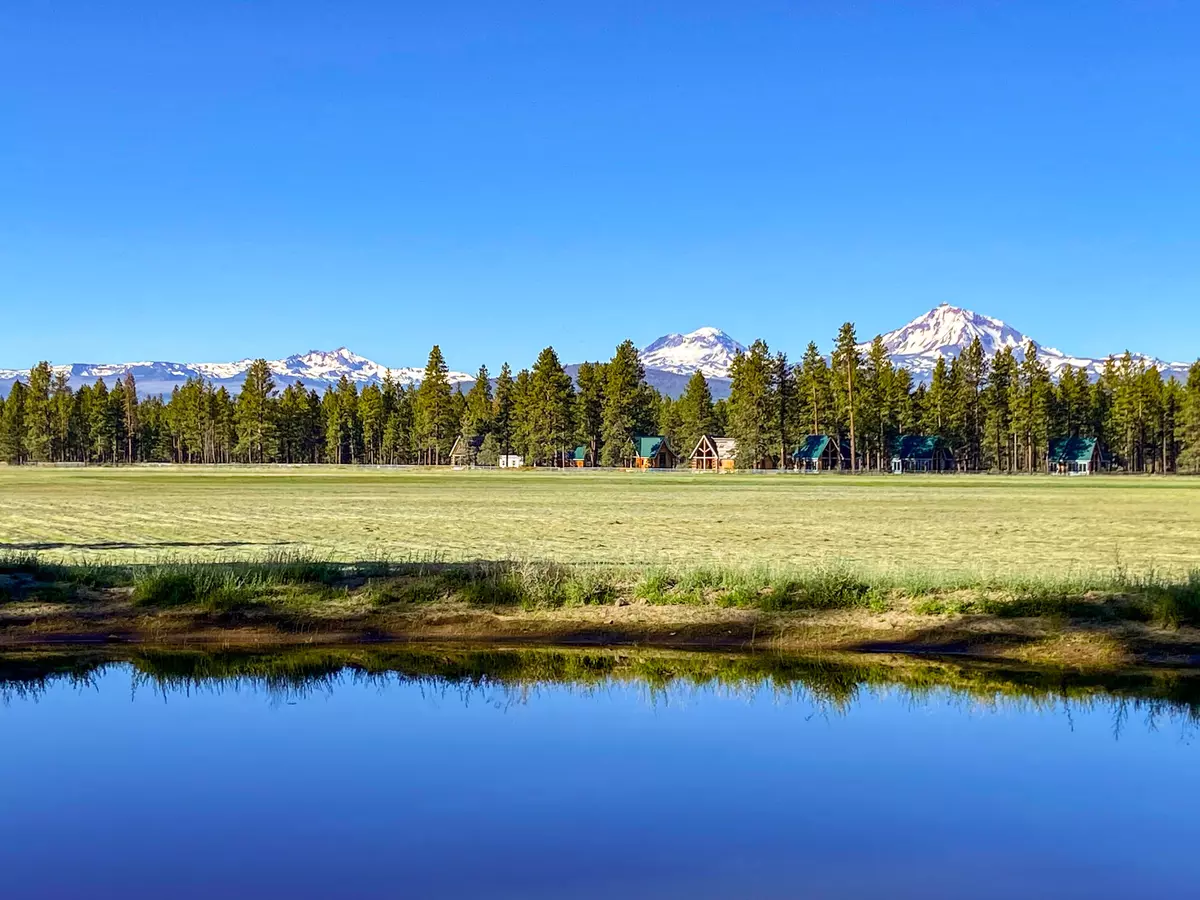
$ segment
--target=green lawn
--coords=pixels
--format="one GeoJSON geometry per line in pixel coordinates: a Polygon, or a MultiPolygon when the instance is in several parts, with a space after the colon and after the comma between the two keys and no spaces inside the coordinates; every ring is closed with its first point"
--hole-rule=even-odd
{"type": "Polygon", "coordinates": [[[1200,566],[1200,479],[997,477],[954,476],[874,477],[568,472],[473,472],[315,468],[18,469],[0,466],[0,553],[35,551],[48,558],[126,561],[180,557],[225,558],[294,550],[342,560],[434,556],[450,559],[536,559],[576,562],[750,566],[842,561],[858,568],[898,572],[1065,575],[1126,567],[1133,572],[1179,573],[1200,566]]]}

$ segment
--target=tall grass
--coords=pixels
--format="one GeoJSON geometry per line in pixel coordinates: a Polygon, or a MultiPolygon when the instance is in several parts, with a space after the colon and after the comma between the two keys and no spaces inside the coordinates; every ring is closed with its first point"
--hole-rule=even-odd
{"type": "Polygon", "coordinates": [[[133,604],[154,609],[198,607],[214,611],[231,611],[265,605],[317,604],[338,597],[372,608],[442,602],[530,610],[608,604],[690,605],[777,611],[885,610],[898,607],[924,615],[981,615],[1010,618],[1029,617],[1092,621],[1138,621],[1169,627],[1200,626],[1200,569],[1180,578],[1152,572],[1135,576],[1122,567],[1108,574],[1070,573],[1053,577],[868,572],[848,566],[786,567],[643,567],[524,561],[447,562],[431,555],[399,561],[332,562],[297,552],[258,559],[211,562],[170,560],[142,565],[46,563],[32,555],[0,557],[0,597],[31,599],[36,590],[63,600],[63,592],[48,591],[48,585],[130,589],[133,604]]]}
{"type": "Polygon", "coordinates": [[[233,561],[218,563],[188,562],[167,562],[134,569],[132,580],[134,605],[159,608],[198,605],[217,611],[234,610],[259,603],[280,588],[297,585],[329,585],[357,574],[357,567],[319,560],[303,554],[282,554],[259,561],[233,561]]]}

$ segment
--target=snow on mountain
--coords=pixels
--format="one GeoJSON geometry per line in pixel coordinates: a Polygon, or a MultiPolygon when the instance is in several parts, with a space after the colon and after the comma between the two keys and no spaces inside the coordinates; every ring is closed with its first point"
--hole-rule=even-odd
{"type": "MultiPolygon", "coordinates": [[[[185,363],[150,361],[108,364],[82,363],[54,366],[55,372],[66,373],[73,388],[102,378],[111,383],[131,371],[141,391],[147,393],[165,393],[190,378],[201,378],[219,385],[235,386],[241,383],[253,359],[224,363],[185,363]]],[[[382,382],[389,368],[342,347],[331,351],[315,350],[267,362],[280,388],[298,380],[311,388],[335,383],[344,375],[352,381],[361,384],[382,382]]],[[[410,386],[422,380],[424,369],[417,367],[395,367],[390,370],[397,383],[410,386]]],[[[27,378],[28,370],[0,369],[0,382],[27,378]]],[[[455,384],[472,381],[473,377],[464,373],[449,372],[449,382],[455,384]]]]}
{"type": "Polygon", "coordinates": [[[686,334],[672,333],[659,338],[643,349],[639,355],[644,366],[649,369],[689,375],[698,370],[707,377],[725,378],[729,376],[731,364],[736,353],[745,352],[746,348],[720,330],[712,327],[703,327],[686,334]]]}
{"type": "MultiPolygon", "coordinates": [[[[1030,340],[1027,336],[1001,320],[944,303],[900,328],[881,336],[894,364],[910,369],[917,381],[928,380],[939,358],[951,359],[958,356],[978,337],[988,358],[1007,348],[1012,348],[1018,360],[1024,359],[1024,351],[1030,340]]],[[[1055,379],[1068,366],[1085,369],[1093,380],[1102,372],[1106,359],[1070,356],[1054,348],[1035,343],[1038,355],[1055,379]]],[[[1134,360],[1158,367],[1166,377],[1172,375],[1181,380],[1186,380],[1188,364],[1168,362],[1141,354],[1133,354],[1134,360]]],[[[871,346],[869,341],[859,346],[864,353],[871,346]]]]}

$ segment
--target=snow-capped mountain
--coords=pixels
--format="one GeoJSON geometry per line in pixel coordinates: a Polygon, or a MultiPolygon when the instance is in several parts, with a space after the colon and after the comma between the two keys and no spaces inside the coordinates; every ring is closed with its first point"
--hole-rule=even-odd
{"type": "MultiPolygon", "coordinates": [[[[917,380],[928,380],[939,358],[951,359],[958,356],[978,337],[988,358],[1006,348],[1012,348],[1018,360],[1024,359],[1024,351],[1030,340],[1027,336],[1001,320],[947,304],[942,304],[900,328],[881,336],[893,364],[909,369],[917,380]]],[[[1052,377],[1057,378],[1067,366],[1085,369],[1093,380],[1102,372],[1107,359],[1071,356],[1051,347],[1034,342],[1039,358],[1047,367],[1052,377]]],[[[1172,375],[1181,380],[1186,380],[1189,365],[1181,363],[1168,362],[1141,354],[1133,354],[1134,360],[1158,367],[1165,377],[1172,375]]],[[[870,345],[869,341],[859,346],[865,352],[870,345]]]]}
{"type": "MultiPolygon", "coordinates": [[[[141,392],[149,394],[166,393],[189,378],[198,378],[229,387],[240,385],[253,359],[224,363],[183,363],[160,361],[97,364],[87,363],[54,366],[55,372],[66,373],[73,389],[101,378],[110,384],[132,372],[141,392]]],[[[280,388],[299,380],[309,388],[320,388],[337,382],[344,375],[352,381],[360,384],[381,382],[389,368],[342,347],[331,351],[314,350],[267,362],[280,388]]],[[[424,372],[423,367],[393,367],[390,372],[398,384],[410,385],[420,382],[424,372]]],[[[0,387],[6,391],[12,380],[27,377],[28,370],[0,369],[0,387]]],[[[465,373],[451,372],[448,377],[451,384],[470,382],[473,378],[465,373]]]]}
{"type": "Polygon", "coordinates": [[[708,377],[725,378],[729,376],[731,364],[736,353],[745,352],[746,348],[720,330],[712,327],[703,327],[686,334],[672,333],[659,338],[644,348],[639,354],[644,368],[689,375],[697,370],[708,377]]]}

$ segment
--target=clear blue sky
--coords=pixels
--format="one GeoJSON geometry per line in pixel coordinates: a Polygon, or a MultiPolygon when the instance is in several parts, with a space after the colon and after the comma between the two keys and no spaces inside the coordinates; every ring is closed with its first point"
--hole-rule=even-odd
{"type": "Polygon", "coordinates": [[[1067,2],[512,2],[27,2],[0,10],[0,363],[271,357],[342,344],[387,364],[419,364],[437,340],[454,368],[528,362],[548,342],[567,360],[607,356],[615,343],[708,324],[798,354],[810,338],[826,344],[847,317],[869,338],[945,300],[997,316],[1064,351],[1098,355],[1126,348],[1191,360],[1200,346],[1200,4],[1166,0],[1067,2]]]}

